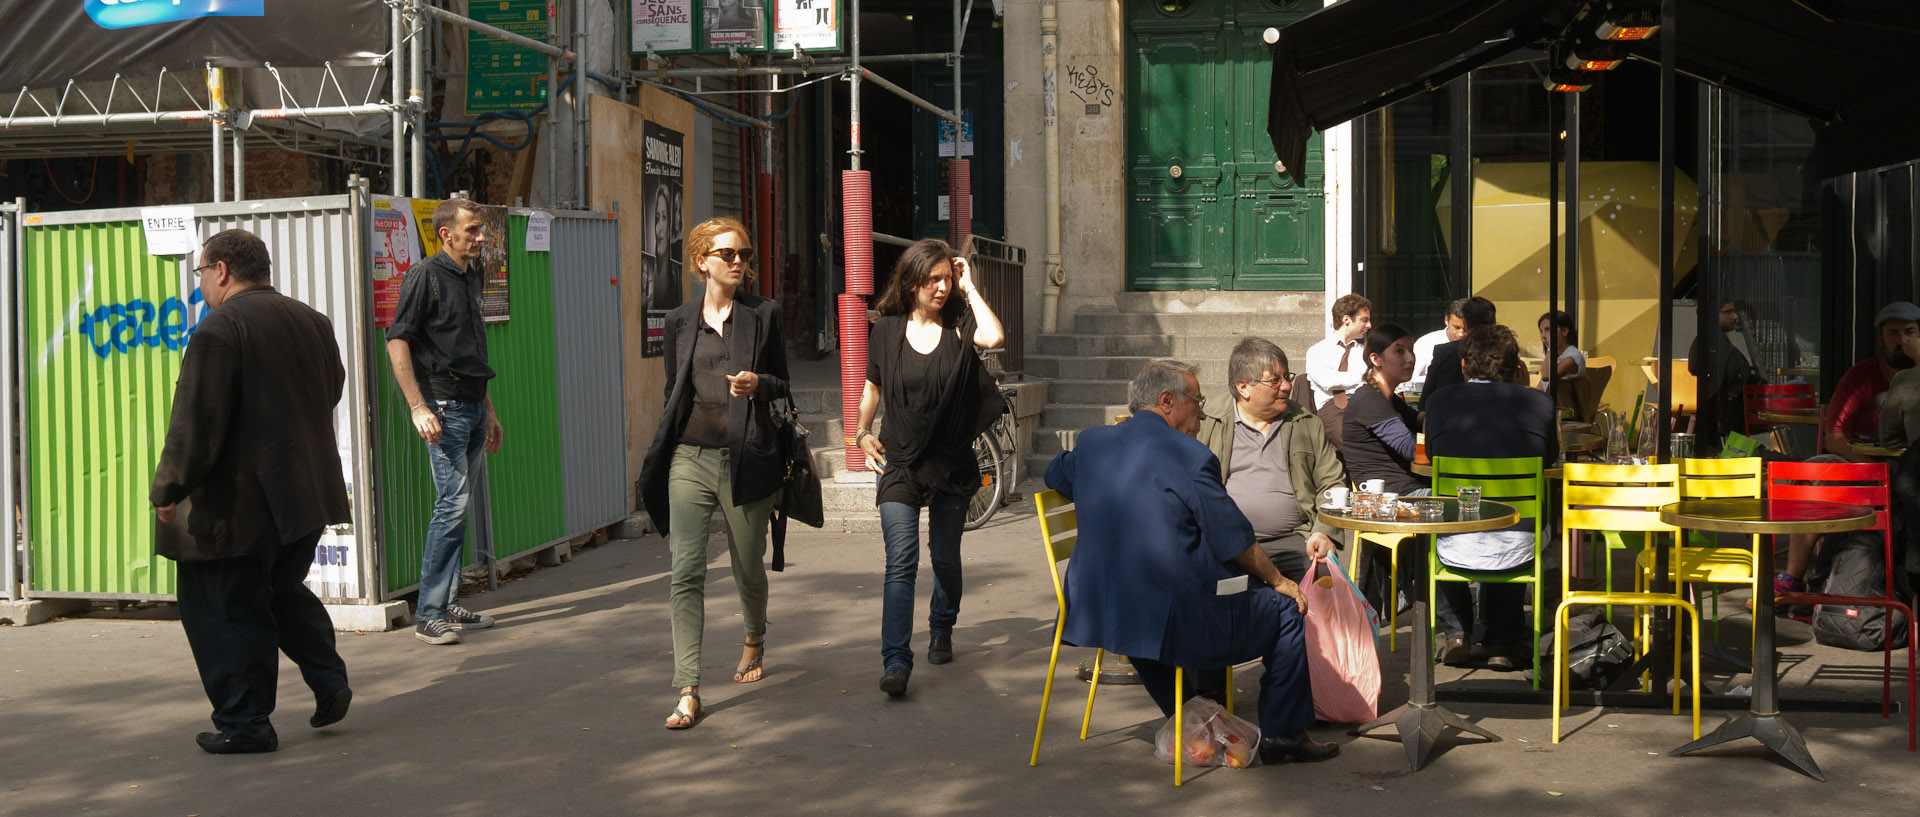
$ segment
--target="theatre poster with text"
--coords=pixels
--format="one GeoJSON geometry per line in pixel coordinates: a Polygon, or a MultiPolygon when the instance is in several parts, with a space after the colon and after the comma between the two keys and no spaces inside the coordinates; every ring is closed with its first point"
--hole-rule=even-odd
{"type": "Polygon", "coordinates": [[[643,358],[664,355],[666,313],[682,303],[683,231],[682,218],[684,194],[684,134],[648,120],[643,126],[642,198],[644,218],[642,253],[642,300],[645,311],[643,358]]]}

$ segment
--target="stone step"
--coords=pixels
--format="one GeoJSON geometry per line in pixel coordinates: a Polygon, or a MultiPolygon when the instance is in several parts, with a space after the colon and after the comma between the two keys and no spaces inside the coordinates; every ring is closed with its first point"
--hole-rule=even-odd
{"type": "Polygon", "coordinates": [[[1049,389],[1050,398],[1060,404],[1123,404],[1128,401],[1129,381],[1124,379],[1074,380],[1054,380],[1049,389]]]}
{"type": "MultiPolygon", "coordinates": [[[[1083,357],[1044,355],[1031,355],[1026,359],[1030,368],[1036,366],[1059,373],[1044,375],[1055,382],[1082,381],[1105,381],[1130,382],[1147,363],[1157,358],[1142,356],[1095,356],[1083,357]]],[[[1224,383],[1227,372],[1227,358],[1223,355],[1216,358],[1181,358],[1186,362],[1196,367],[1196,376],[1201,382],[1204,389],[1215,383],[1224,383]]],[[[1289,363],[1293,362],[1293,356],[1289,354],[1289,363]]]]}
{"type": "Polygon", "coordinates": [[[841,410],[841,390],[837,385],[830,388],[793,388],[792,397],[795,407],[802,415],[821,414],[838,414],[841,410]]]}
{"type": "Polygon", "coordinates": [[[1319,337],[1325,334],[1325,317],[1318,313],[1243,312],[1225,313],[1083,313],[1076,317],[1073,328],[1077,333],[1092,334],[1199,334],[1246,333],[1268,338],[1285,346],[1280,337],[1319,337]]]}
{"type": "Polygon", "coordinates": [[[1116,293],[1114,311],[1124,313],[1256,312],[1310,314],[1325,318],[1327,306],[1323,292],[1277,292],[1186,290],[1187,291],[1126,292],[1116,293]]]}
{"type": "Polygon", "coordinates": [[[1055,403],[1049,405],[1043,415],[1042,429],[1035,436],[1036,453],[1042,444],[1046,444],[1046,438],[1054,435],[1053,431],[1063,429],[1082,429],[1111,424],[1114,412],[1125,412],[1124,403],[1118,405],[1106,404],[1069,404],[1055,403]]]}
{"type": "Polygon", "coordinates": [[[1080,357],[1106,356],[1163,358],[1168,357],[1185,360],[1225,359],[1238,342],[1248,336],[1266,337],[1287,352],[1290,362],[1296,357],[1304,358],[1305,351],[1318,336],[1309,341],[1305,336],[1274,336],[1252,333],[1224,334],[1147,334],[1113,335],[1081,333],[1042,335],[1028,357],[1030,363],[1033,356],[1080,357]]]}

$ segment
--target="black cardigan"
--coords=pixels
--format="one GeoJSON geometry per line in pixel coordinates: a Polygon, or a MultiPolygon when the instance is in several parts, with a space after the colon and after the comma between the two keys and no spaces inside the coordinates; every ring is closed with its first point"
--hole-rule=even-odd
{"type": "MultiPolygon", "coordinates": [[[[772,401],[791,395],[778,302],[740,291],[735,297],[728,346],[732,369],[753,371],[761,379],[753,397],[728,401],[728,451],[732,498],[737,506],[762,499],[781,489],[785,474],[784,457],[768,408],[772,401]]],[[[640,483],[642,501],[656,529],[665,537],[669,530],[668,478],[681,431],[692,408],[693,390],[690,377],[694,336],[701,320],[701,301],[682,304],[667,314],[665,331],[665,363],[669,376],[665,391],[665,410],[643,464],[640,483]]]]}

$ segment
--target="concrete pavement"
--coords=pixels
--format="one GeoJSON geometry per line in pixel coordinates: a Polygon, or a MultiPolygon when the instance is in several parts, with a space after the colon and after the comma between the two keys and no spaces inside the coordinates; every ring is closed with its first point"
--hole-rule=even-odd
{"type": "MultiPolygon", "coordinates": [[[[1674,759],[1665,753],[1689,739],[1686,717],[1642,710],[1572,710],[1564,744],[1551,744],[1546,709],[1522,704],[1458,704],[1452,707],[1507,738],[1504,742],[1450,741],[1421,773],[1409,773],[1396,740],[1349,737],[1343,727],[1315,729],[1344,746],[1341,757],[1319,765],[1200,770],[1179,790],[1147,742],[1161,718],[1135,687],[1103,687],[1087,742],[1074,739],[1085,689],[1069,671],[1089,651],[1066,649],[1039,768],[1027,767],[1055,607],[1026,501],[965,538],[966,591],[952,665],[917,665],[908,697],[891,701],[876,689],[882,552],[878,535],[791,531],[787,572],[773,575],[766,679],[751,685],[730,683],[741,633],[723,537],[713,541],[703,695],[711,714],[695,729],[671,733],[660,726],[673,705],[665,543],[656,536],[578,551],[572,563],[528,574],[464,601],[501,621],[456,647],[428,647],[406,631],[340,636],[356,695],[351,715],[335,728],[308,730],[311,697],[283,661],[277,754],[215,757],[196,749],[191,737],[211,726],[180,626],[166,606],[146,615],[92,614],[28,628],[0,628],[0,810],[8,815],[125,815],[966,814],[1037,815],[1337,813],[1448,815],[1773,813],[1816,804],[1826,813],[1885,814],[1908,811],[1920,792],[1920,756],[1905,752],[1904,718],[1811,711],[1792,714],[1830,780],[1819,784],[1766,757],[1756,744],[1674,759]]],[[[1814,648],[1802,627],[1782,627],[1782,647],[1800,674],[1824,673],[1816,687],[1878,697],[1880,657],[1814,648]]],[[[1404,701],[1405,635],[1399,653],[1387,656],[1382,710],[1404,701]]],[[[1449,671],[1442,682],[1523,685],[1519,677],[1449,671]]],[[[1251,716],[1256,672],[1239,673],[1241,713],[1251,716]]],[[[919,615],[924,617],[929,571],[922,567],[919,615]]],[[[1808,688],[1790,673],[1783,695],[1808,688]]],[[[1731,713],[1705,712],[1703,730],[1731,713]]]]}

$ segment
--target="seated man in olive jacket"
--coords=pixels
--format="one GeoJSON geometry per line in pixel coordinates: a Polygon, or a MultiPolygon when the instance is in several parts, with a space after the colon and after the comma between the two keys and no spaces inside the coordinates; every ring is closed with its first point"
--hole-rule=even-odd
{"type": "Polygon", "coordinates": [[[1292,389],[1286,354],[1266,338],[1248,337],[1235,346],[1229,357],[1229,382],[1235,403],[1225,417],[1207,416],[1195,436],[1218,456],[1227,492],[1252,524],[1257,541],[1283,576],[1299,582],[1311,563],[1335,549],[1334,529],[1319,520],[1318,506],[1326,489],[1347,484],[1347,476],[1319,417],[1291,399],[1292,389]]]}

